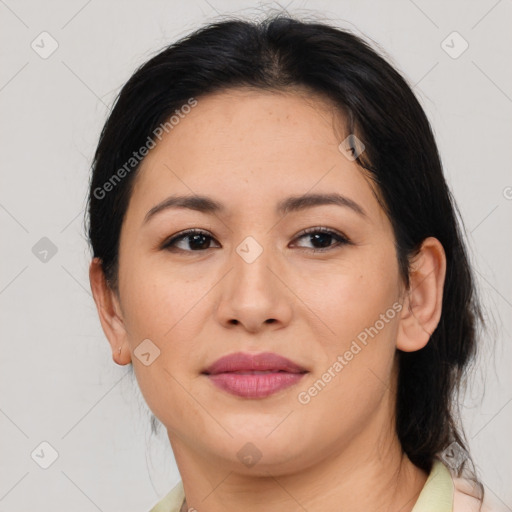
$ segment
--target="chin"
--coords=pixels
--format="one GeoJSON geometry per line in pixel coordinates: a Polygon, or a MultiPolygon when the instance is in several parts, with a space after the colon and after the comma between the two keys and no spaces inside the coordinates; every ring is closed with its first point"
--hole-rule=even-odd
{"type": "Polygon", "coordinates": [[[291,438],[285,430],[280,435],[273,431],[268,437],[268,431],[260,431],[237,433],[234,439],[228,441],[229,446],[220,456],[227,453],[234,454],[234,458],[230,457],[231,462],[235,464],[234,470],[239,472],[243,469],[243,473],[265,476],[272,474],[293,472],[297,470],[297,459],[304,459],[304,447],[300,439],[291,438]]]}

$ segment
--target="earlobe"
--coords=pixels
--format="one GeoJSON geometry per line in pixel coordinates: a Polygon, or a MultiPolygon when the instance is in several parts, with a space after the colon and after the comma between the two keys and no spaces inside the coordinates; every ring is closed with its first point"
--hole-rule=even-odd
{"type": "Polygon", "coordinates": [[[403,351],[410,352],[419,350],[426,345],[437,326],[441,317],[443,292],[446,270],[446,256],[442,244],[435,237],[428,237],[423,241],[420,251],[413,260],[409,274],[410,285],[405,295],[404,305],[400,319],[397,337],[397,348],[403,351]]]}
{"type": "Polygon", "coordinates": [[[131,356],[128,347],[127,335],[116,293],[107,285],[100,258],[93,258],[89,268],[89,274],[90,284],[102,328],[108,340],[111,347],[113,359],[118,365],[125,365],[131,362],[131,356]]]}

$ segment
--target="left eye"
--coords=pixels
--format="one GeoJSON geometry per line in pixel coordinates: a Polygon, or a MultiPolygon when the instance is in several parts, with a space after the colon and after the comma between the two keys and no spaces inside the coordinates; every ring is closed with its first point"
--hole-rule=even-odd
{"type": "Polygon", "coordinates": [[[346,244],[350,244],[350,241],[344,236],[332,230],[324,228],[310,228],[296,239],[300,239],[309,237],[311,243],[320,245],[320,248],[312,248],[312,252],[322,252],[346,244]],[[330,244],[334,238],[335,244],[330,244]]]}
{"type": "MultiPolygon", "coordinates": [[[[172,251],[176,249],[187,252],[196,252],[205,250],[211,248],[210,243],[215,240],[206,232],[200,230],[193,229],[181,233],[169,239],[160,248],[172,251]],[[185,247],[178,247],[183,242],[185,247]]],[[[313,252],[319,252],[326,251],[345,244],[351,244],[350,240],[342,234],[326,228],[310,228],[297,237],[295,240],[306,239],[309,237],[310,242],[320,246],[311,248],[305,247],[302,248],[309,249],[313,252]]]]}

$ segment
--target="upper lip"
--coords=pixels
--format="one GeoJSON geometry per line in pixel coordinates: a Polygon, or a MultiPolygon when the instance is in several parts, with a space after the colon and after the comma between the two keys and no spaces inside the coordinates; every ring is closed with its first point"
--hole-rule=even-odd
{"type": "Polygon", "coordinates": [[[305,373],[307,370],[294,362],[282,356],[271,352],[267,352],[256,354],[237,352],[221,357],[203,371],[202,373],[209,374],[216,374],[229,372],[246,371],[282,371],[292,373],[305,373]]]}

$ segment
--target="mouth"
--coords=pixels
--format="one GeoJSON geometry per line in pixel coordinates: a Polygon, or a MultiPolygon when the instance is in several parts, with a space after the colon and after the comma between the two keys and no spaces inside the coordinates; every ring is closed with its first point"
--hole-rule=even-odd
{"type": "Polygon", "coordinates": [[[222,357],[207,368],[202,373],[217,387],[231,394],[245,398],[264,398],[298,383],[309,370],[278,354],[268,352],[257,354],[251,354],[239,352],[222,357]]]}

